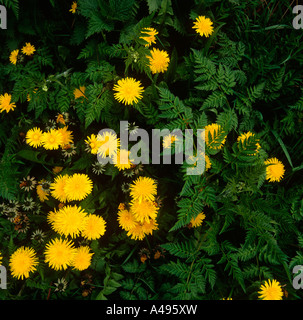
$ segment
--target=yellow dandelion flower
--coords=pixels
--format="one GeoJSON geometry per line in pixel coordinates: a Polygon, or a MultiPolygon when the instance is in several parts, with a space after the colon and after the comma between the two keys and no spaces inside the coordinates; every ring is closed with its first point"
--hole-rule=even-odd
{"type": "Polygon", "coordinates": [[[142,39],[147,42],[145,45],[145,47],[147,47],[151,45],[152,43],[156,43],[156,37],[155,37],[158,33],[156,29],[148,27],[149,28],[143,28],[141,31],[142,36],[140,36],[140,39],[142,39]]]}
{"type": "Polygon", "coordinates": [[[207,147],[214,150],[218,150],[222,148],[224,144],[226,139],[226,134],[225,136],[224,133],[223,129],[220,124],[212,123],[214,124],[207,125],[205,128],[205,142],[207,147]],[[222,139],[222,135],[224,135],[224,136],[222,139]],[[221,139],[220,137],[221,135],[221,139]]]}
{"type": "Polygon", "coordinates": [[[168,134],[170,135],[164,136],[163,141],[163,148],[166,149],[171,148],[172,143],[179,140],[177,136],[175,135],[174,135],[168,134]]]}
{"type": "Polygon", "coordinates": [[[60,175],[55,178],[53,183],[50,184],[51,194],[53,197],[61,202],[66,202],[67,200],[67,195],[64,189],[67,181],[69,178],[69,176],[67,175],[60,175]]]}
{"type": "Polygon", "coordinates": [[[0,112],[6,111],[7,113],[12,110],[16,107],[16,105],[13,101],[12,103],[11,100],[12,96],[10,94],[6,93],[4,95],[0,95],[0,112]]]}
{"type": "Polygon", "coordinates": [[[90,253],[90,248],[87,246],[80,246],[80,247],[76,249],[76,254],[75,252],[74,259],[72,265],[74,269],[76,269],[80,271],[87,269],[90,266],[93,253],[90,253]]]}
{"type": "Polygon", "coordinates": [[[115,165],[119,170],[119,171],[129,169],[131,168],[133,160],[129,158],[130,151],[123,149],[122,150],[120,149],[114,157],[114,161],[115,165]]]}
{"type": "Polygon", "coordinates": [[[68,11],[74,14],[76,13],[77,9],[77,3],[78,2],[74,1],[71,6],[71,9],[68,11]]]}
{"type": "Polygon", "coordinates": [[[17,50],[13,50],[10,55],[9,59],[12,64],[16,65],[16,64],[18,60],[19,49],[15,49],[17,50]]]}
{"type": "Polygon", "coordinates": [[[116,155],[118,148],[120,145],[120,140],[115,133],[113,133],[110,131],[106,131],[101,134],[98,134],[97,139],[100,143],[100,145],[98,148],[98,153],[101,157],[105,158],[106,156],[113,157],[116,155]]]}
{"type": "Polygon", "coordinates": [[[97,154],[99,148],[102,144],[102,142],[98,140],[96,135],[95,134],[91,134],[93,135],[87,137],[87,140],[85,140],[86,146],[87,144],[87,149],[85,149],[93,154],[97,154]]]}
{"type": "Polygon", "coordinates": [[[210,19],[205,17],[206,16],[199,16],[194,23],[193,29],[196,29],[196,31],[199,35],[203,36],[208,37],[213,33],[213,23],[210,19]]]}
{"type": "Polygon", "coordinates": [[[138,223],[135,227],[131,228],[127,233],[127,236],[131,237],[131,239],[138,240],[143,240],[145,236],[145,234],[142,228],[142,225],[138,223]]]}
{"type": "Polygon", "coordinates": [[[25,46],[23,46],[21,50],[23,54],[30,56],[36,51],[35,47],[29,43],[26,43],[25,46]]]}
{"type": "Polygon", "coordinates": [[[93,185],[93,184],[90,178],[85,174],[80,174],[76,173],[69,177],[65,183],[64,190],[65,193],[68,201],[78,200],[79,201],[84,199],[87,195],[91,193],[93,185]]]}
{"type": "Polygon", "coordinates": [[[126,105],[131,105],[138,102],[138,100],[142,98],[142,94],[144,90],[145,89],[141,86],[141,82],[136,80],[133,78],[126,77],[126,78],[119,80],[118,80],[117,84],[114,85],[113,90],[116,91],[114,94],[115,99],[125,104],[126,105]]]}
{"type": "Polygon", "coordinates": [[[168,68],[168,67],[170,60],[167,52],[165,51],[154,48],[150,51],[150,55],[146,56],[149,60],[149,67],[152,73],[164,73],[168,68]]]}
{"type": "Polygon", "coordinates": [[[148,221],[150,222],[146,221],[142,224],[142,229],[145,234],[153,234],[151,233],[155,230],[158,230],[158,225],[156,221],[157,220],[151,219],[148,221]]]}
{"type": "Polygon", "coordinates": [[[155,219],[157,215],[159,208],[151,201],[145,200],[141,200],[143,201],[135,201],[131,203],[131,211],[136,219],[136,220],[142,223],[145,221],[149,222],[151,218],[152,219],[155,219]]]}
{"type": "Polygon", "coordinates": [[[86,220],[86,224],[84,229],[81,234],[85,238],[89,240],[93,240],[98,239],[102,236],[103,236],[106,230],[106,223],[104,219],[100,216],[93,214],[89,214],[86,220]]]}
{"type": "Polygon", "coordinates": [[[68,126],[65,126],[65,127],[57,129],[59,133],[60,132],[62,136],[62,146],[66,145],[74,143],[73,142],[73,138],[72,131],[70,131],[68,130],[68,126]]]}
{"type": "Polygon", "coordinates": [[[202,225],[203,221],[205,218],[206,217],[204,213],[202,212],[198,214],[196,218],[192,218],[190,222],[191,227],[198,227],[202,225]]]}
{"type": "Polygon", "coordinates": [[[52,269],[56,270],[67,269],[67,267],[72,265],[76,251],[76,250],[72,241],[68,241],[67,239],[61,239],[57,238],[50,241],[50,242],[46,244],[45,257],[45,261],[52,269]]]}
{"type": "Polygon", "coordinates": [[[87,213],[80,207],[67,205],[60,209],[53,217],[52,227],[55,231],[61,235],[67,236],[71,236],[73,238],[79,235],[83,231],[85,226],[87,213]]]}
{"type": "Polygon", "coordinates": [[[282,179],[285,172],[285,168],[282,162],[280,161],[276,158],[271,158],[267,160],[263,163],[266,165],[266,180],[269,180],[269,182],[278,182],[282,179]]]}
{"type": "Polygon", "coordinates": [[[154,201],[157,190],[156,182],[154,179],[147,177],[140,177],[134,181],[133,182],[130,187],[130,195],[133,199],[134,200],[138,200],[139,202],[143,200],[147,200],[154,201]]]}
{"type": "Polygon", "coordinates": [[[263,285],[261,285],[259,293],[259,299],[266,300],[282,300],[283,294],[283,292],[280,283],[276,280],[275,279],[271,281],[269,278],[263,285]]]}
{"type": "MultiPolygon", "coordinates": [[[[255,135],[254,133],[250,132],[245,132],[247,133],[242,133],[237,139],[238,144],[241,140],[242,143],[250,137],[254,137],[255,135]]],[[[255,153],[251,155],[255,155],[258,152],[261,147],[259,143],[256,143],[256,153],[255,153]]]]}
{"type": "Polygon", "coordinates": [[[11,255],[10,259],[9,264],[11,271],[13,277],[19,278],[24,279],[22,278],[27,278],[29,277],[29,273],[35,271],[38,264],[38,259],[34,250],[34,249],[27,247],[23,246],[19,248],[11,255]]]}
{"type": "Polygon", "coordinates": [[[43,147],[48,150],[54,150],[59,148],[62,144],[63,138],[61,132],[55,129],[51,129],[50,131],[44,132],[41,139],[43,147]]]}
{"type": "Polygon", "coordinates": [[[133,214],[129,210],[123,209],[118,212],[118,218],[119,226],[123,228],[123,229],[127,231],[135,227],[137,223],[137,222],[133,214]]]}
{"type": "Polygon", "coordinates": [[[80,87],[75,89],[73,93],[74,94],[74,98],[77,99],[82,97],[86,97],[85,94],[86,87],[84,86],[80,86],[80,87]]]}
{"type": "Polygon", "coordinates": [[[0,253],[0,266],[2,264],[2,260],[3,258],[1,252],[0,253]]]}
{"type": "Polygon", "coordinates": [[[41,129],[36,127],[34,127],[27,132],[26,137],[26,143],[33,147],[37,148],[38,147],[42,145],[42,139],[43,133],[41,129]]]}

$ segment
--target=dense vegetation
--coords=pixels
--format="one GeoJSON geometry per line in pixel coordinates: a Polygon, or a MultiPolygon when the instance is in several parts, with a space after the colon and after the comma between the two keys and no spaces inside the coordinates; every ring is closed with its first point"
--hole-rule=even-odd
{"type": "MultiPolygon", "coordinates": [[[[1,299],[224,299],[258,299],[259,288],[267,279],[276,279],[283,288],[283,299],[300,299],[303,292],[292,287],[293,267],[302,264],[303,174],[303,94],[302,90],[303,32],[292,27],[294,17],[290,1],[258,0],[78,0],[75,6],[71,1],[1,0],[8,13],[6,30],[1,30],[0,75],[0,94],[2,98],[0,133],[1,154],[0,169],[0,258],[8,273],[7,290],[0,290],[1,299]],[[102,129],[110,128],[120,134],[120,120],[128,120],[130,133],[141,127],[150,133],[152,129],[208,129],[205,148],[206,171],[201,175],[188,175],[186,170],[191,164],[136,164],[122,169],[112,164],[100,165],[88,141],[102,129]],[[157,184],[152,199],[158,225],[141,237],[122,229],[119,214],[133,204],[130,189],[140,177],[148,177],[157,184]],[[85,237],[83,231],[75,236],[66,235],[55,223],[50,213],[58,212],[68,205],[80,207],[87,214],[102,217],[106,231],[95,238],[85,237]],[[52,240],[61,238],[73,242],[76,247],[88,247],[92,254],[89,268],[82,270],[69,266],[55,270],[46,259],[46,247],[52,240]],[[80,174],[93,184],[84,197],[72,197],[66,202],[54,195],[52,187],[59,176],[71,176],[80,174]],[[53,150],[46,145],[29,145],[28,132],[38,127],[44,132],[67,128],[71,135],[66,143],[53,150]],[[12,273],[11,256],[21,247],[33,248],[38,262],[28,276],[20,278],[12,273]],[[126,104],[116,99],[115,90],[118,81],[127,77],[139,80],[143,90],[137,103],[126,104]],[[168,53],[169,63],[163,72],[152,72],[149,56],[152,47],[168,53]],[[210,35],[202,36],[192,27],[199,16],[208,17],[214,24],[210,35]],[[154,43],[148,45],[144,39],[148,28],[158,31],[154,43]],[[4,109],[5,92],[16,106],[8,112],[4,109]],[[277,170],[270,177],[268,159],[276,159],[277,170]],[[23,49],[27,42],[36,50],[31,53],[23,49]]],[[[169,149],[176,152],[176,141],[169,140],[169,149]]]]}

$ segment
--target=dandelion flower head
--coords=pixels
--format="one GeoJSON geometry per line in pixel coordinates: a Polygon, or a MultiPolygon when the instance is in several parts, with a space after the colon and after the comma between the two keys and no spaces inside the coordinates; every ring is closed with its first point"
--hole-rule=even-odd
{"type": "Polygon", "coordinates": [[[31,43],[26,43],[25,46],[23,46],[21,50],[23,54],[28,55],[26,56],[31,56],[36,50],[34,46],[35,45],[29,44],[31,43]]]}
{"type": "Polygon", "coordinates": [[[50,242],[46,244],[45,257],[45,261],[52,269],[59,270],[63,270],[67,269],[67,267],[72,265],[76,251],[73,242],[66,239],[57,238],[50,241],[50,242]]]}
{"type": "Polygon", "coordinates": [[[106,223],[103,217],[99,216],[95,214],[89,214],[86,220],[86,224],[84,229],[81,234],[84,237],[89,240],[93,240],[98,239],[102,236],[103,236],[106,230],[106,223]]]}
{"type": "Polygon", "coordinates": [[[142,97],[143,90],[144,90],[142,86],[141,87],[141,82],[136,80],[135,79],[130,77],[126,77],[117,81],[117,84],[114,85],[113,90],[115,91],[114,96],[117,101],[121,102],[126,105],[131,105],[138,102],[142,97]]]}
{"type": "Polygon", "coordinates": [[[29,273],[35,271],[38,264],[38,259],[34,250],[34,249],[27,247],[21,246],[23,247],[18,248],[11,256],[10,258],[9,265],[11,269],[12,275],[14,277],[24,279],[22,278],[27,278],[29,277],[29,273]]]}
{"type": "Polygon", "coordinates": [[[85,149],[93,154],[97,154],[98,150],[102,143],[102,142],[98,140],[96,135],[94,134],[93,133],[90,137],[89,135],[85,141],[86,145],[87,145],[87,149],[85,149]]]}
{"type": "Polygon", "coordinates": [[[76,200],[78,201],[82,200],[87,197],[86,196],[90,194],[92,190],[93,184],[91,180],[88,176],[89,175],[83,174],[75,173],[66,180],[64,188],[64,191],[67,197],[67,200],[70,201],[76,200]]]}
{"type": "Polygon", "coordinates": [[[28,131],[26,135],[26,143],[33,147],[37,148],[38,147],[42,145],[42,139],[43,133],[41,129],[36,127],[33,128],[29,130],[28,131]]]}
{"type": "Polygon", "coordinates": [[[42,138],[42,144],[45,149],[50,150],[54,150],[59,148],[62,144],[63,138],[61,132],[56,129],[50,129],[52,130],[43,133],[42,138]]]}
{"type": "Polygon", "coordinates": [[[128,231],[136,226],[137,222],[135,218],[133,213],[126,209],[121,209],[123,210],[119,210],[118,214],[118,218],[119,226],[123,228],[124,230],[128,231]]]}
{"type": "Polygon", "coordinates": [[[285,168],[282,162],[280,161],[276,158],[272,158],[268,159],[264,162],[266,166],[266,180],[269,180],[269,182],[280,182],[282,179],[285,172],[285,168]]]}
{"type": "Polygon", "coordinates": [[[73,268],[74,268],[80,271],[87,269],[90,266],[93,253],[90,253],[90,248],[87,246],[79,246],[81,247],[77,248],[75,253],[73,262],[72,264],[73,268]]]}
{"type": "Polygon", "coordinates": [[[52,226],[55,231],[61,235],[67,236],[71,236],[73,238],[79,235],[84,230],[85,226],[87,213],[80,207],[76,206],[71,206],[69,205],[62,208],[54,215],[53,219],[52,226]]]}
{"type": "Polygon", "coordinates": [[[196,32],[201,36],[209,37],[213,32],[213,22],[208,18],[204,16],[200,16],[195,20],[194,24],[193,29],[196,29],[196,32]]]}
{"type": "Polygon", "coordinates": [[[150,69],[153,74],[158,73],[165,72],[168,68],[168,67],[170,60],[167,52],[163,50],[159,50],[159,49],[154,48],[150,51],[150,55],[147,56],[147,57],[149,61],[149,65],[150,69]]]}
{"type": "Polygon", "coordinates": [[[283,292],[280,284],[277,280],[273,279],[272,282],[269,278],[265,283],[261,285],[259,293],[259,298],[263,300],[282,300],[283,294],[283,292]]]}
{"type": "Polygon", "coordinates": [[[130,189],[130,195],[133,199],[134,200],[140,200],[138,201],[147,200],[154,201],[156,193],[157,193],[157,187],[156,182],[154,179],[147,177],[139,177],[131,184],[130,189]]]}
{"type": "Polygon", "coordinates": [[[16,64],[18,60],[19,49],[15,49],[17,50],[13,50],[10,55],[9,59],[12,64],[16,65],[16,64]]]}
{"type": "Polygon", "coordinates": [[[10,94],[6,93],[4,95],[0,95],[0,112],[6,111],[7,113],[12,110],[16,107],[16,105],[13,101],[12,103],[11,100],[12,96],[10,94]]]}

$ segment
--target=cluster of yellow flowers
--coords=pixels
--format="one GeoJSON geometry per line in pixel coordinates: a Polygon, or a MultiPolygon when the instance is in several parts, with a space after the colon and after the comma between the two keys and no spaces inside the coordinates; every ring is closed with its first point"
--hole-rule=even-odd
{"type": "MultiPolygon", "coordinates": [[[[72,267],[77,270],[81,271],[87,269],[90,265],[93,253],[91,253],[88,246],[81,246],[75,249],[73,242],[66,239],[60,239],[56,238],[48,243],[46,246],[45,255],[45,262],[47,262],[51,268],[56,270],[67,269],[68,267],[72,267]]],[[[39,262],[36,252],[31,248],[22,246],[15,251],[10,257],[9,261],[9,265],[11,269],[12,276],[19,279],[28,278],[30,273],[35,271],[39,262]]],[[[284,295],[281,284],[275,279],[269,279],[262,284],[258,293],[258,299],[263,300],[282,300],[284,295]]],[[[224,298],[221,300],[234,300],[230,297],[224,298]]],[[[0,266],[2,263],[2,256],[0,251],[0,266]]]]}
{"type": "Polygon", "coordinates": [[[144,240],[145,235],[152,234],[153,230],[158,230],[158,225],[156,221],[158,210],[159,212],[159,207],[155,200],[155,198],[157,191],[156,181],[154,179],[147,177],[140,177],[131,184],[130,189],[130,195],[132,199],[129,205],[129,209],[128,210],[124,204],[120,204],[118,210],[118,221],[120,226],[126,231],[128,236],[135,240],[144,240]]]}
{"type": "Polygon", "coordinates": [[[42,146],[48,150],[54,150],[59,149],[59,147],[65,148],[73,143],[73,137],[72,132],[68,130],[68,126],[64,126],[63,128],[54,129],[50,129],[49,131],[44,132],[39,128],[35,127],[29,130],[26,135],[26,143],[35,148],[42,146]]]}
{"type": "Polygon", "coordinates": [[[85,141],[87,147],[86,148],[87,151],[93,153],[91,154],[96,154],[98,153],[103,158],[107,156],[112,157],[117,153],[117,149],[120,145],[120,140],[115,133],[114,133],[110,131],[105,131],[101,134],[97,134],[99,135],[91,134],[93,135],[87,137],[85,141]]]}
{"type": "MultiPolygon", "coordinates": [[[[205,127],[205,144],[208,149],[216,151],[222,148],[226,140],[227,135],[224,135],[224,131],[221,125],[216,123],[212,123],[205,127]]],[[[280,162],[276,157],[267,159],[264,163],[266,167],[266,179],[270,182],[279,182],[283,177],[285,172],[285,168],[281,160],[280,162]]],[[[239,135],[237,139],[237,143],[244,143],[244,141],[251,137],[255,137],[255,134],[251,132],[247,132],[239,135]]],[[[211,166],[211,161],[208,155],[205,154],[206,172],[211,166]]],[[[165,143],[166,148],[177,138],[168,137],[165,143]]],[[[256,155],[262,147],[257,141],[256,146],[255,152],[250,155],[256,155]]]]}
{"type": "MultiPolygon", "coordinates": [[[[21,49],[22,54],[26,55],[27,56],[32,56],[36,50],[34,46],[35,45],[29,44],[31,43],[26,43],[21,49]]],[[[16,49],[11,52],[9,59],[12,64],[16,65],[20,58],[22,61],[22,57],[20,55],[20,50],[18,49],[16,49]]]]}
{"type": "MultiPolygon", "coordinates": [[[[282,162],[277,159],[278,158],[272,158],[266,159],[264,163],[266,167],[266,178],[264,178],[270,182],[279,182],[281,181],[283,177],[285,172],[285,168],[282,162]]],[[[254,137],[255,135],[254,133],[248,132],[240,135],[237,140],[239,144],[239,142],[243,142],[250,137],[254,137]]],[[[255,153],[250,155],[256,155],[261,147],[259,143],[256,143],[256,146],[255,153]]]]}
{"type": "MultiPolygon", "coordinates": [[[[123,103],[126,105],[132,105],[133,103],[137,103],[139,99],[142,99],[142,94],[144,90],[141,84],[141,82],[133,78],[126,77],[126,78],[117,81],[117,83],[113,89],[115,91],[114,96],[118,101],[123,103]]],[[[168,68],[170,61],[168,54],[166,51],[155,48],[153,48],[147,56],[149,62],[148,66],[153,74],[164,73],[168,68]]],[[[199,16],[194,23],[193,29],[202,36],[209,37],[213,32],[213,23],[210,19],[203,16],[199,16]]],[[[146,42],[145,46],[148,47],[156,43],[156,35],[159,33],[156,29],[149,27],[142,29],[140,39],[142,39],[146,42]]]]}
{"type": "MultiPolygon", "coordinates": [[[[82,245],[78,247],[69,238],[73,239],[80,236],[89,241],[98,239],[103,236],[106,230],[106,223],[102,216],[94,214],[89,214],[79,206],[75,205],[64,205],[63,203],[67,201],[78,201],[82,200],[92,192],[92,182],[86,174],[76,173],[70,176],[69,175],[57,176],[54,181],[50,186],[52,196],[61,202],[58,210],[54,209],[48,213],[47,220],[51,227],[59,236],[49,241],[46,245],[44,254],[46,263],[53,269],[58,270],[65,269],[70,266],[80,271],[89,267],[93,253],[90,252],[89,246],[82,245]]],[[[23,279],[29,277],[29,273],[36,270],[38,263],[38,259],[36,253],[33,248],[21,246],[10,256],[10,265],[12,276],[23,279]]]]}
{"type": "MultiPolygon", "coordinates": [[[[115,91],[114,96],[116,100],[125,104],[126,105],[131,105],[138,102],[138,100],[142,99],[142,94],[144,90],[142,86],[140,81],[130,77],[126,77],[117,81],[117,83],[113,89],[115,91]]],[[[168,68],[170,60],[167,52],[156,48],[153,48],[146,57],[149,61],[148,67],[149,65],[150,70],[153,74],[164,73],[168,68]]],[[[146,42],[145,46],[148,47],[156,42],[156,35],[159,33],[153,28],[143,28],[141,32],[143,34],[139,37],[146,42]]]]}
{"type": "Polygon", "coordinates": [[[106,223],[102,216],[94,214],[89,214],[79,206],[75,205],[62,205],[67,201],[80,201],[87,197],[92,191],[92,180],[85,174],[76,173],[70,176],[66,174],[57,176],[54,181],[50,186],[52,196],[61,202],[60,209],[49,212],[47,219],[52,229],[66,239],[58,238],[51,241],[46,245],[45,256],[45,260],[51,268],[57,270],[66,269],[69,265],[79,270],[83,270],[89,267],[93,253],[90,253],[89,246],[81,246],[76,249],[72,240],[67,241],[68,237],[74,238],[80,236],[87,240],[95,240],[103,236],[106,230],[106,223]]]}
{"type": "MultiPolygon", "coordinates": [[[[170,60],[167,52],[163,50],[160,50],[156,48],[152,48],[154,49],[150,50],[150,55],[146,56],[149,61],[149,66],[150,70],[153,74],[157,73],[161,73],[165,72],[168,68],[168,67],[170,60]]],[[[152,28],[148,27],[150,28],[144,28],[142,29],[140,39],[142,39],[146,42],[145,47],[148,47],[156,43],[156,37],[155,37],[158,33],[156,29],[152,28]]]]}
{"type": "Polygon", "coordinates": [[[50,211],[48,215],[47,219],[51,226],[53,230],[62,236],[74,238],[77,236],[81,236],[88,240],[94,240],[98,239],[103,236],[106,230],[106,223],[102,216],[94,214],[89,214],[84,210],[80,207],[76,205],[72,206],[67,204],[58,210],[50,211]]]}
{"type": "Polygon", "coordinates": [[[115,167],[119,168],[119,171],[129,169],[133,166],[132,162],[134,161],[130,158],[130,151],[123,149],[119,148],[120,146],[120,140],[115,133],[110,131],[106,131],[101,134],[96,135],[92,134],[86,138],[85,142],[86,146],[86,151],[93,154],[97,154],[104,158],[108,156],[112,158],[115,167]]]}
{"type": "Polygon", "coordinates": [[[85,174],[76,173],[70,176],[66,174],[64,175],[60,175],[55,178],[53,183],[51,183],[50,187],[51,191],[51,195],[56,199],[63,203],[71,201],[80,201],[84,199],[88,195],[91,193],[93,184],[90,178],[85,174]]]}
{"type": "MultiPolygon", "coordinates": [[[[46,245],[45,256],[45,262],[48,263],[51,268],[57,270],[66,269],[70,266],[77,270],[81,271],[86,269],[90,266],[92,255],[88,246],[83,246],[75,247],[71,240],[55,238],[46,245]]],[[[37,254],[33,248],[22,246],[17,249],[14,252],[10,257],[9,264],[12,276],[19,279],[28,278],[31,272],[34,272],[37,268],[39,261],[37,254]]]]}

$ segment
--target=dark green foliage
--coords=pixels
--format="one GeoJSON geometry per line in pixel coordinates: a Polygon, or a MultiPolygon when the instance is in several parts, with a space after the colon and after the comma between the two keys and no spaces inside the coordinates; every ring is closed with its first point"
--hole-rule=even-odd
{"type": "MultiPolygon", "coordinates": [[[[303,151],[302,30],[292,29],[292,4],[288,1],[246,1],[120,0],[79,0],[76,14],[69,12],[72,1],[36,1],[0,0],[8,11],[8,30],[1,30],[0,75],[0,94],[10,93],[16,105],[15,111],[0,113],[0,252],[3,258],[2,264],[8,267],[10,256],[19,246],[32,246],[39,255],[39,267],[27,280],[17,280],[9,275],[9,289],[0,293],[0,299],[91,299],[104,300],[209,299],[218,300],[229,297],[235,299],[258,299],[259,286],[267,279],[277,279],[289,294],[282,299],[302,299],[302,291],[292,288],[293,266],[303,265],[303,247],[302,222],[303,216],[302,157],[303,151]],[[41,203],[35,189],[26,193],[20,186],[21,181],[28,176],[53,182],[55,165],[62,167],[62,174],[87,173],[94,182],[93,192],[80,203],[88,212],[101,215],[107,221],[106,232],[102,239],[85,242],[94,254],[90,268],[80,272],[73,269],[57,272],[48,268],[44,260],[45,243],[54,236],[46,215],[60,204],[52,197],[41,203]],[[193,163],[165,165],[143,164],[122,172],[110,164],[103,166],[100,175],[95,172],[96,156],[87,152],[85,140],[103,128],[110,128],[119,133],[121,119],[143,129],[194,130],[193,156],[197,156],[197,130],[215,123],[221,126],[208,136],[205,152],[211,164],[201,175],[188,175],[187,170],[194,167],[193,163]],[[117,218],[119,203],[129,203],[128,184],[140,175],[157,179],[158,229],[141,241],[131,240],[120,227],[117,218]],[[57,125],[59,114],[68,114],[68,125],[73,134],[76,153],[68,158],[63,152],[32,148],[25,141],[26,132],[35,126],[44,130],[57,125]],[[168,52],[170,59],[169,69],[163,74],[152,74],[148,66],[149,47],[145,46],[141,31],[148,26],[158,30],[154,47],[168,52]],[[113,86],[124,76],[140,80],[144,89],[143,98],[134,106],[125,106],[114,98],[113,86]],[[13,219],[3,214],[3,207],[17,199],[21,207],[28,197],[34,198],[34,208],[26,212],[31,226],[24,232],[18,232],[13,219]],[[268,182],[264,160],[274,157],[279,159],[286,168],[280,182],[268,182]],[[199,36],[192,27],[194,19],[201,15],[209,17],[214,22],[214,33],[208,38],[199,36]],[[27,42],[34,44],[37,51],[30,57],[25,55],[14,65],[9,62],[10,53],[27,42]],[[43,243],[33,240],[32,233],[40,228],[46,235],[43,243]],[[69,283],[65,291],[56,291],[56,284],[61,277],[69,283]],[[193,227],[192,221],[203,211],[205,218],[200,226],[193,227]],[[76,98],[73,90],[85,86],[83,96],[76,98]],[[237,137],[249,131],[254,134],[239,141],[237,137]]],[[[175,142],[170,148],[173,156],[178,150],[175,142]]]]}

